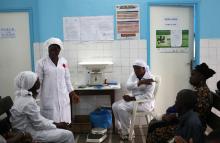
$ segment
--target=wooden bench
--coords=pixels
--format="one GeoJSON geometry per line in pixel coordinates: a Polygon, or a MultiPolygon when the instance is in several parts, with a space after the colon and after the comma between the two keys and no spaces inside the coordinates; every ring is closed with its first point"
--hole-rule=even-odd
{"type": "Polygon", "coordinates": [[[11,126],[10,121],[9,119],[11,115],[9,110],[10,110],[13,105],[13,102],[10,96],[6,96],[8,97],[0,98],[0,130],[1,128],[0,133],[1,134],[8,132],[10,129],[11,131],[11,126]]]}
{"type": "Polygon", "coordinates": [[[207,123],[208,127],[209,127],[213,130],[215,130],[220,129],[220,96],[218,94],[214,93],[212,93],[211,101],[212,103],[212,108],[208,116],[207,123]]]}

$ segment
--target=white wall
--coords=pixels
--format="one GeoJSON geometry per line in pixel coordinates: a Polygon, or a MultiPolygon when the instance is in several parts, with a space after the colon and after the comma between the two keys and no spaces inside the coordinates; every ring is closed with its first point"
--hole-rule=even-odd
{"type": "Polygon", "coordinates": [[[206,62],[209,66],[211,68],[215,70],[216,72],[216,73],[213,77],[208,80],[208,84],[209,88],[213,91],[217,89],[216,84],[219,79],[220,81],[220,39],[202,39],[200,43],[200,52],[201,56],[200,60],[201,64],[202,62],[206,62]]]}

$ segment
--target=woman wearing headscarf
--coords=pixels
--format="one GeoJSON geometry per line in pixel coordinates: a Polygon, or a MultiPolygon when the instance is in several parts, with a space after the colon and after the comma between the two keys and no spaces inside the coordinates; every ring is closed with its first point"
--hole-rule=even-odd
{"type": "MultiPolygon", "coordinates": [[[[205,131],[206,127],[206,122],[207,114],[210,110],[211,105],[210,100],[211,92],[208,87],[206,83],[207,80],[215,74],[215,70],[210,69],[206,63],[202,63],[202,64],[196,66],[191,73],[190,79],[189,81],[191,85],[195,88],[196,92],[196,98],[197,102],[195,106],[194,111],[198,113],[201,123],[202,123],[203,131],[205,131]]],[[[178,122],[178,117],[172,115],[176,115],[178,114],[166,114],[162,116],[162,120],[155,123],[151,122],[148,130],[147,143],[152,143],[165,142],[173,138],[178,122]]],[[[174,109],[175,110],[175,105],[174,107],[173,105],[172,110],[174,109]]],[[[176,111],[171,112],[173,113],[176,111]]]]}
{"type": "Polygon", "coordinates": [[[45,57],[38,61],[36,68],[36,73],[38,74],[40,81],[41,85],[40,94],[40,101],[41,113],[43,116],[56,122],[66,122],[71,123],[71,114],[70,99],[73,99],[74,102],[77,103],[79,102],[79,98],[74,92],[74,90],[71,82],[69,69],[67,61],[65,58],[59,56],[60,52],[63,48],[63,44],[61,40],[57,38],[49,38],[44,44],[44,45],[48,50],[49,55],[45,57]]]}
{"type": "Polygon", "coordinates": [[[40,113],[40,109],[35,100],[38,94],[37,90],[40,88],[40,84],[38,76],[34,73],[30,71],[26,71],[19,73],[15,79],[15,84],[17,89],[15,93],[16,95],[14,103],[10,111],[11,112],[11,116],[10,120],[12,124],[12,127],[21,131],[30,133],[32,136],[34,141],[41,142],[67,143],[73,143],[74,141],[73,133],[67,130],[57,128],[59,127],[63,127],[62,124],[64,123],[54,123],[54,121],[44,118],[40,113]]]}
{"type": "Polygon", "coordinates": [[[144,61],[140,60],[136,60],[133,65],[134,72],[130,75],[127,81],[126,85],[128,90],[131,91],[131,96],[127,95],[124,95],[122,100],[117,101],[113,104],[112,109],[114,114],[116,126],[122,139],[128,139],[129,130],[131,117],[131,112],[133,109],[134,102],[135,100],[146,99],[146,102],[138,106],[137,110],[140,111],[152,111],[154,107],[154,103],[153,92],[155,87],[155,83],[153,81],[151,73],[149,70],[149,68],[144,61]]]}

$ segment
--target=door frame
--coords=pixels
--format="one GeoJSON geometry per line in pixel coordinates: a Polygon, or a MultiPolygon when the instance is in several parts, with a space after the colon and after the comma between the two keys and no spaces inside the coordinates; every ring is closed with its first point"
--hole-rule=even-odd
{"type": "Polygon", "coordinates": [[[150,38],[150,18],[150,7],[153,6],[172,6],[187,7],[191,7],[193,8],[194,20],[194,37],[195,47],[193,51],[194,52],[193,55],[192,67],[200,63],[200,22],[199,24],[200,18],[200,6],[199,1],[189,2],[180,2],[167,1],[163,2],[148,2],[147,5],[147,40],[147,63],[151,69],[151,50],[150,43],[151,45],[150,38]]]}
{"type": "Polygon", "coordinates": [[[31,60],[30,58],[31,62],[31,68],[33,72],[35,69],[35,67],[34,58],[35,60],[34,56],[34,52],[33,45],[34,37],[33,22],[33,12],[32,8],[25,8],[23,9],[0,9],[1,14],[2,13],[17,12],[27,12],[29,17],[29,34],[30,38],[29,36],[30,40],[29,38],[30,46],[30,54],[31,60]]]}

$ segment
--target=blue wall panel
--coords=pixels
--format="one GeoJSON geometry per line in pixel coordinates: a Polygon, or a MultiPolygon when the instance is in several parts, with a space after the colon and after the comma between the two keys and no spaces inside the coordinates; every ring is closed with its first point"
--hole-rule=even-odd
{"type": "Polygon", "coordinates": [[[218,18],[217,14],[220,13],[219,7],[220,3],[220,0],[0,0],[0,11],[7,9],[18,9],[31,8],[33,11],[33,32],[34,30],[33,36],[35,42],[42,42],[50,37],[55,36],[63,39],[63,29],[62,18],[65,16],[94,16],[111,15],[115,15],[115,6],[121,4],[139,4],[140,8],[141,24],[141,34],[140,32],[141,39],[146,39],[147,33],[147,6],[148,2],[169,3],[185,3],[189,2],[200,1],[200,38],[220,38],[220,28],[218,27],[220,24],[220,18],[218,18]]]}

